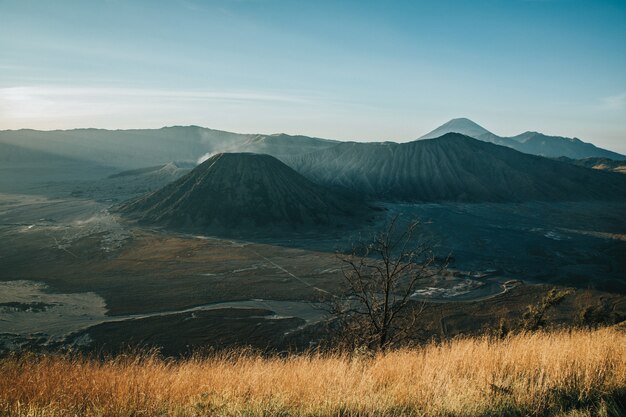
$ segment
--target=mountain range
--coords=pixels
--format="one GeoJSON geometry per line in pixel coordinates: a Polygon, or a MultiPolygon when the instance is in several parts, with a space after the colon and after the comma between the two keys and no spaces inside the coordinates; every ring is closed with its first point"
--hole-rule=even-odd
{"type": "MultiPolygon", "coordinates": [[[[456,133],[449,133],[435,139],[420,140],[403,144],[345,142],[328,148],[287,157],[284,163],[271,155],[251,153],[220,153],[212,156],[178,179],[157,190],[120,204],[116,208],[120,213],[141,223],[179,230],[235,236],[248,235],[273,235],[341,227],[373,217],[375,209],[366,201],[401,202],[514,202],[535,201],[626,200],[626,176],[587,168],[543,157],[525,154],[509,148],[481,141],[456,133]]],[[[116,179],[170,171],[181,172],[176,166],[167,165],[117,174],[116,179]]]]}
{"type": "Polygon", "coordinates": [[[458,118],[451,120],[420,138],[421,139],[432,139],[448,133],[459,133],[483,141],[509,147],[524,153],[554,158],[565,157],[572,159],[578,159],[594,157],[607,158],[615,160],[626,160],[626,156],[618,153],[597,147],[593,144],[584,142],[577,138],[570,138],[555,136],[550,136],[537,132],[528,131],[513,137],[503,137],[496,135],[474,122],[466,118],[458,118]]]}
{"type": "MultiPolygon", "coordinates": [[[[108,189],[120,190],[119,196],[136,194],[142,191],[160,190],[133,205],[142,208],[144,218],[164,223],[196,224],[200,221],[190,207],[184,208],[185,216],[178,218],[161,204],[165,201],[175,202],[167,195],[178,195],[174,188],[196,184],[188,190],[196,192],[206,186],[207,195],[220,195],[218,190],[237,186],[237,177],[252,183],[257,177],[282,193],[245,196],[240,194],[222,207],[212,200],[211,205],[235,214],[237,203],[256,205],[257,200],[269,207],[268,195],[279,200],[273,209],[295,225],[295,213],[300,213],[304,222],[323,223],[323,219],[310,214],[317,210],[325,214],[325,208],[334,207],[338,210],[328,215],[327,222],[339,212],[351,211],[339,197],[359,195],[366,199],[415,202],[462,201],[502,201],[616,199],[626,199],[626,175],[589,169],[589,164],[559,156],[561,160],[528,154],[525,150],[545,151],[550,156],[561,153],[579,155],[597,153],[618,159],[624,156],[576,140],[527,133],[511,138],[499,137],[467,119],[454,119],[424,137],[440,135],[434,139],[420,139],[406,143],[384,142],[343,142],[304,136],[238,134],[193,126],[143,130],[116,130],[82,129],[48,132],[25,130],[0,132],[0,189],[20,190],[25,187],[19,181],[43,182],[55,180],[109,178],[99,186],[77,187],[75,195],[99,195],[108,189]],[[251,158],[250,153],[271,155],[271,160],[251,158]],[[199,164],[198,168],[185,176],[185,168],[199,164]],[[209,183],[199,182],[198,172],[203,172],[209,183]],[[299,207],[292,196],[308,203],[299,207]],[[329,200],[319,206],[322,194],[329,200]],[[282,207],[295,206],[293,214],[282,207]],[[235,159],[225,156],[228,152],[238,155],[235,159]],[[291,186],[279,187],[282,180],[291,186]],[[175,181],[162,189],[162,185],[169,181],[175,181]],[[209,170],[206,161],[213,161],[209,170]]],[[[258,224],[266,222],[261,214],[243,213],[239,216],[258,224]]],[[[178,208],[185,201],[203,201],[199,196],[185,194],[185,199],[176,203],[178,208]]],[[[607,169],[615,165],[607,160],[591,167],[607,169]]],[[[232,227],[235,217],[218,221],[224,227],[232,227]]],[[[262,190],[261,184],[244,190],[262,190]]],[[[217,223],[205,226],[218,227],[217,223]]]]}
{"type": "MultiPolygon", "coordinates": [[[[45,166],[39,162],[43,159],[64,163],[97,167],[112,174],[121,170],[130,170],[166,164],[171,161],[186,163],[199,163],[217,153],[230,152],[243,152],[264,153],[283,159],[331,148],[344,143],[339,141],[312,137],[281,134],[240,134],[194,126],[176,126],[157,129],[112,130],[94,129],[84,129],[41,131],[27,129],[0,131],[0,161],[4,166],[17,169],[28,164],[41,168],[45,166]]],[[[448,133],[459,133],[480,140],[509,147],[521,152],[555,158],[564,157],[575,159],[598,157],[616,160],[626,160],[626,156],[574,139],[545,135],[535,132],[527,132],[514,137],[499,137],[468,119],[461,118],[452,120],[419,139],[435,138],[448,133]]]]}
{"type": "Polygon", "coordinates": [[[156,129],[112,130],[94,129],[83,129],[44,131],[26,129],[10,131],[0,131],[0,145],[12,147],[14,157],[9,161],[0,154],[0,161],[17,164],[21,163],[38,162],[45,153],[49,159],[63,158],[111,168],[113,173],[120,170],[129,170],[160,165],[173,161],[196,163],[216,153],[225,152],[250,152],[271,154],[277,157],[326,148],[340,142],[303,136],[292,136],[283,134],[267,135],[234,133],[194,126],[175,126],[156,129]]]}

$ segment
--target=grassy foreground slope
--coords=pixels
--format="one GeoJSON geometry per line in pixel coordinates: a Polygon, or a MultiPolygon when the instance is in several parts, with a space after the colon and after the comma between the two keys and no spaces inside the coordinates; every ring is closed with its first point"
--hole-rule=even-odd
{"type": "Polygon", "coordinates": [[[626,333],[614,327],[590,331],[580,330],[515,335],[504,339],[477,338],[456,340],[443,344],[433,344],[418,348],[393,351],[375,356],[336,354],[316,354],[268,358],[245,352],[235,352],[179,361],[162,360],[154,356],[122,356],[102,361],[70,356],[11,357],[0,360],[0,415],[15,416],[336,416],[412,415],[421,416],[567,416],[624,415],[626,403],[626,333]]]}

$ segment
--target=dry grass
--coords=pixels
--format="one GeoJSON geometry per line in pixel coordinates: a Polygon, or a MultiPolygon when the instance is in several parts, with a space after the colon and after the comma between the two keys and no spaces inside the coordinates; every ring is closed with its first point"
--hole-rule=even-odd
{"type": "Polygon", "coordinates": [[[321,416],[357,415],[498,416],[554,415],[576,417],[603,415],[623,415],[626,390],[626,334],[615,327],[590,331],[579,330],[517,335],[501,340],[485,338],[461,339],[444,344],[434,344],[416,349],[399,350],[376,356],[335,354],[316,354],[269,358],[243,352],[177,361],[162,360],[153,355],[123,356],[103,361],[73,356],[33,356],[11,357],[0,361],[0,415],[21,416],[321,416]]]}

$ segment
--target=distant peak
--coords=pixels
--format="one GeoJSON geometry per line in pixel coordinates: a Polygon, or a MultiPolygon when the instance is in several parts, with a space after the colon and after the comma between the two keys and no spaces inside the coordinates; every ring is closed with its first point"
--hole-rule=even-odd
{"type": "MultiPolygon", "coordinates": [[[[467,128],[471,128],[481,130],[486,133],[488,132],[487,130],[475,122],[467,118],[454,118],[442,125],[441,127],[448,126],[460,127],[467,128]]],[[[461,131],[456,133],[462,133],[461,131]]]]}
{"type": "Polygon", "coordinates": [[[484,135],[493,135],[493,134],[475,122],[465,117],[452,119],[434,130],[421,137],[420,139],[429,139],[439,137],[448,133],[458,133],[475,138],[484,135]]]}
{"type": "Polygon", "coordinates": [[[461,122],[470,123],[476,125],[478,125],[470,119],[469,118],[461,117],[459,118],[454,118],[452,119],[448,122],[447,123],[461,122]]]}

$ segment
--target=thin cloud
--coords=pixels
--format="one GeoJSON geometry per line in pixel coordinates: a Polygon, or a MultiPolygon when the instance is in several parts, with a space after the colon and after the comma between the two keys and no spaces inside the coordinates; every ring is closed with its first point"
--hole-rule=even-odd
{"type": "Polygon", "coordinates": [[[626,109],[626,92],[615,95],[602,98],[601,100],[603,108],[607,110],[621,110],[626,109]]]}
{"type": "Polygon", "coordinates": [[[164,111],[174,108],[193,108],[206,104],[212,107],[226,105],[270,105],[299,105],[309,103],[311,99],[303,96],[261,91],[207,91],[123,88],[47,86],[0,87],[0,119],[13,120],[38,120],[82,116],[124,114],[128,112],[139,113],[160,108],[164,111]]]}
{"type": "Polygon", "coordinates": [[[98,97],[110,97],[160,98],[183,99],[228,100],[243,101],[264,101],[294,103],[305,103],[309,99],[299,96],[273,93],[269,92],[245,91],[208,91],[149,89],[123,88],[93,87],[72,87],[27,86],[23,87],[14,87],[0,88],[0,99],[10,99],[18,97],[44,98],[83,97],[91,99],[98,97]]]}
{"type": "Polygon", "coordinates": [[[328,100],[317,92],[297,91],[207,90],[92,87],[77,87],[57,85],[31,85],[16,87],[0,87],[0,129],[27,127],[45,129],[75,128],[79,126],[113,128],[144,126],[161,126],[169,124],[203,124],[231,127],[231,130],[242,129],[263,129],[269,120],[284,120],[286,114],[312,113],[310,109],[319,107],[328,100]]]}

